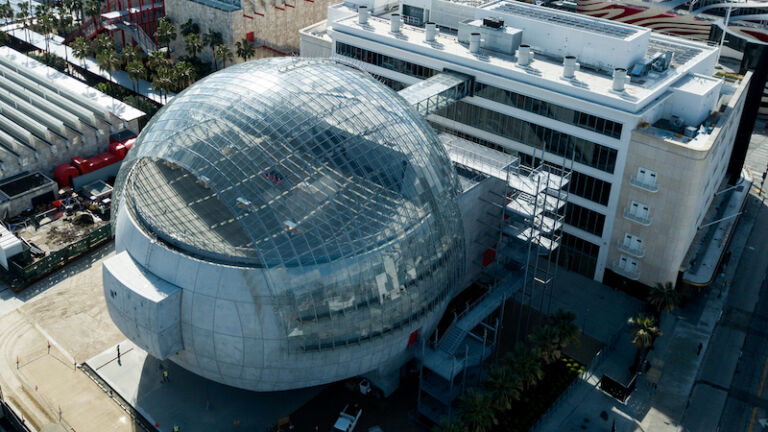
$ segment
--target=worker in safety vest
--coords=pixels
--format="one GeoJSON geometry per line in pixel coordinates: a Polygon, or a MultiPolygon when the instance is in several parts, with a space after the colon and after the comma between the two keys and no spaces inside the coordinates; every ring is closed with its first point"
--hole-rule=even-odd
{"type": "Polygon", "coordinates": [[[178,425],[174,425],[173,428],[173,432],[179,432],[180,430],[180,429],[178,425]]]}

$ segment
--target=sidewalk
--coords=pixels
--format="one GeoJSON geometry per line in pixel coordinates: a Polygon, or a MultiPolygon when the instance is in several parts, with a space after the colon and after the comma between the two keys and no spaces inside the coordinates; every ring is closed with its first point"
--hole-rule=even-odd
{"type": "MultiPolygon", "coordinates": [[[[625,364],[626,350],[634,347],[620,348],[606,354],[602,362],[591,370],[587,379],[583,380],[554,407],[538,427],[539,431],[611,430],[614,420],[616,432],[633,431],[678,431],[704,355],[727,298],[730,285],[724,282],[733,279],[737,265],[732,265],[726,271],[725,277],[718,278],[702,297],[700,304],[691,304],[684,310],[677,310],[672,314],[664,314],[660,324],[663,335],[657,339],[654,349],[647,356],[651,366],[649,372],[639,375],[636,388],[624,405],[598,389],[597,385],[603,373],[625,364]],[[697,355],[698,344],[702,344],[702,351],[697,355]],[[657,383],[658,389],[654,390],[653,383],[657,383]]],[[[754,222],[754,216],[748,213],[737,226],[729,249],[732,254],[732,262],[738,263],[754,222]]],[[[726,402],[722,397],[699,392],[693,396],[709,403],[711,412],[719,414],[718,404],[726,402]]],[[[625,329],[621,337],[630,338],[629,330],[625,329]]],[[[731,344],[739,344],[739,339],[730,339],[731,344]]],[[[709,430],[693,428],[689,430],[709,430]]]]}
{"type": "MultiPolygon", "coordinates": [[[[53,36],[49,41],[49,46],[50,52],[76,66],[82,67],[92,73],[100,76],[108,80],[128,89],[133,90],[133,84],[127,72],[120,70],[110,73],[100,70],[95,59],[88,57],[82,60],[77,59],[73,54],[72,49],[62,43],[62,39],[57,36],[53,36]]],[[[17,24],[12,24],[0,28],[0,31],[3,31],[17,38],[27,42],[43,51],[46,46],[44,36],[35,32],[30,29],[25,30],[17,24]]],[[[152,88],[152,83],[141,79],[138,83],[138,92],[148,98],[160,104],[164,104],[161,93],[152,88]]],[[[175,93],[169,92],[167,99],[171,100],[175,93]]]]}

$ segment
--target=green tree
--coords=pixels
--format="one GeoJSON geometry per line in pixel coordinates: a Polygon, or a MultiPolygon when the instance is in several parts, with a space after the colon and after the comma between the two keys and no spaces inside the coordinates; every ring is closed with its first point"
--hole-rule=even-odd
{"type": "Polygon", "coordinates": [[[29,37],[28,27],[30,15],[30,2],[19,2],[18,5],[19,10],[16,14],[16,18],[21,21],[21,22],[26,39],[28,41],[30,40],[29,37]]]}
{"type": "Polygon", "coordinates": [[[576,315],[572,312],[570,312],[560,309],[547,318],[548,325],[552,326],[558,333],[559,342],[561,347],[562,348],[579,343],[581,330],[576,324],[576,315]]]}
{"type": "Polygon", "coordinates": [[[545,324],[536,328],[529,338],[538,352],[541,358],[545,363],[549,364],[559,359],[562,354],[560,341],[558,332],[554,327],[545,324]]]}
{"type": "Polygon", "coordinates": [[[138,92],[138,82],[146,76],[146,69],[141,61],[135,60],[127,64],[126,71],[133,84],[133,88],[135,92],[138,92]]]}
{"type": "Polygon", "coordinates": [[[7,22],[11,21],[14,17],[14,13],[13,8],[10,3],[10,0],[7,0],[5,4],[0,4],[0,18],[1,18],[7,22]]]}
{"type": "Polygon", "coordinates": [[[648,302],[657,309],[658,313],[665,309],[669,314],[677,307],[681,300],[681,294],[670,281],[665,283],[657,283],[649,290],[648,302]]]}
{"type": "Polygon", "coordinates": [[[170,90],[174,84],[173,73],[170,67],[162,67],[156,71],[153,77],[152,84],[153,88],[160,91],[162,96],[163,100],[167,102],[167,95],[170,90]]]}
{"type": "Polygon", "coordinates": [[[177,35],[176,27],[167,16],[158,20],[155,36],[160,44],[166,46],[166,55],[169,59],[170,55],[170,43],[176,39],[177,35]]]}
{"type": "Polygon", "coordinates": [[[199,34],[194,33],[188,35],[184,37],[185,46],[185,50],[187,54],[197,59],[197,56],[203,49],[205,45],[203,39],[199,34]]]}
{"type": "Polygon", "coordinates": [[[148,57],[147,62],[151,70],[156,72],[162,69],[169,69],[172,65],[172,61],[166,58],[164,53],[159,51],[155,51],[150,53],[148,57]]]}
{"type": "Polygon", "coordinates": [[[530,388],[534,386],[543,378],[544,374],[541,362],[541,358],[536,349],[531,349],[522,344],[518,344],[515,348],[512,353],[508,354],[506,361],[509,366],[515,371],[524,389],[530,388]]]}
{"type": "Polygon", "coordinates": [[[181,34],[184,37],[194,34],[198,34],[199,36],[200,30],[199,25],[190,18],[185,23],[181,24],[180,28],[181,34]]]}
{"type": "Polygon", "coordinates": [[[86,0],[85,5],[85,12],[94,22],[98,22],[101,14],[102,4],[101,0],[86,0]]]}
{"type": "Polygon", "coordinates": [[[83,0],[64,0],[64,6],[69,10],[69,14],[78,16],[80,21],[82,22],[83,16],[83,0]]]}
{"type": "Polygon", "coordinates": [[[497,422],[494,410],[492,406],[490,396],[486,393],[482,393],[472,388],[460,397],[459,404],[459,417],[465,428],[468,432],[483,432],[490,431],[497,422]]]}
{"type": "Polygon", "coordinates": [[[93,50],[95,57],[101,52],[109,50],[115,51],[115,45],[111,37],[105,34],[100,34],[93,42],[93,50]]]}
{"type": "Polygon", "coordinates": [[[241,40],[243,41],[236,42],[236,55],[244,61],[248,61],[250,58],[254,57],[256,53],[255,48],[245,39],[241,40]]]}
{"type": "Polygon", "coordinates": [[[216,46],[213,52],[215,66],[217,66],[216,59],[220,59],[222,62],[222,69],[226,67],[227,60],[233,60],[234,57],[229,47],[225,44],[221,44],[216,46]]]}
{"type": "Polygon", "coordinates": [[[523,390],[523,385],[520,378],[509,365],[497,365],[490,369],[485,383],[485,387],[491,396],[493,404],[496,410],[503,411],[511,409],[513,401],[519,400],[523,390]]]}
{"type": "Polygon", "coordinates": [[[209,28],[208,32],[203,35],[203,41],[204,45],[210,48],[212,55],[212,57],[215,56],[214,49],[215,51],[215,47],[223,43],[223,37],[220,32],[216,32],[209,28]]]}
{"type": "Polygon", "coordinates": [[[628,319],[628,323],[633,326],[632,342],[637,348],[633,369],[637,368],[643,356],[645,350],[652,345],[656,337],[660,336],[662,333],[658,326],[655,318],[644,314],[639,314],[628,319]]]}
{"type": "Polygon", "coordinates": [[[186,61],[181,61],[174,65],[173,72],[175,84],[175,88],[183,87],[187,87],[195,80],[196,76],[195,69],[192,64],[186,61]]]}
{"type": "Polygon", "coordinates": [[[121,53],[120,52],[121,57],[126,65],[136,61],[140,61],[142,59],[141,50],[139,47],[131,44],[126,44],[128,45],[123,46],[121,53]]]}
{"type": "Polygon", "coordinates": [[[45,41],[45,49],[46,57],[50,56],[50,40],[51,34],[56,28],[57,24],[57,20],[54,14],[50,9],[45,9],[39,17],[38,21],[41,28],[43,32],[45,41]]]}
{"type": "Polygon", "coordinates": [[[98,66],[102,71],[106,71],[111,76],[112,72],[119,69],[122,63],[120,57],[114,49],[106,49],[97,54],[96,58],[98,66]]]}
{"type": "Polygon", "coordinates": [[[82,67],[85,67],[85,58],[89,55],[91,50],[91,46],[89,42],[84,39],[86,38],[79,36],[71,43],[71,47],[74,58],[81,60],[82,67]]]}

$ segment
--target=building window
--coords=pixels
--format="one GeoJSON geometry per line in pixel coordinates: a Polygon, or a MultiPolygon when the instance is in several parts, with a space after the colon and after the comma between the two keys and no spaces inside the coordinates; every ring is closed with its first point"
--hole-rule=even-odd
{"type": "Polygon", "coordinates": [[[643,219],[648,219],[649,213],[649,207],[646,205],[632,200],[630,208],[630,215],[643,219]]]}
{"type": "Polygon", "coordinates": [[[521,143],[539,149],[543,147],[549,152],[567,159],[573,157],[575,161],[601,170],[610,173],[614,171],[617,154],[616,150],[593,142],[535,124],[482,107],[460,101],[447,107],[438,110],[436,114],[447,118],[521,143]]]}
{"type": "Polygon", "coordinates": [[[564,222],[567,224],[600,237],[602,237],[603,230],[605,219],[605,215],[569,202],[565,206],[565,213],[564,222]]]}
{"type": "Polygon", "coordinates": [[[562,243],[559,258],[559,264],[565,268],[591,278],[593,277],[596,269],[599,252],[599,246],[580,238],[564,232],[562,235],[562,243]]]}
{"type": "Polygon", "coordinates": [[[621,241],[619,249],[624,252],[628,253],[637,257],[640,258],[644,255],[644,248],[643,239],[638,236],[629,233],[625,233],[623,240],[621,241]]]}
{"type": "Polygon", "coordinates": [[[404,23],[411,25],[420,27],[423,26],[424,18],[424,10],[425,9],[403,4],[402,9],[402,18],[404,23]]]}
{"type": "Polygon", "coordinates": [[[537,114],[614,138],[620,139],[622,131],[622,124],[596,116],[531,97],[478,82],[476,83],[475,96],[483,98],[537,114]]]}
{"type": "Polygon", "coordinates": [[[636,260],[625,255],[621,255],[618,262],[618,268],[628,274],[633,275],[637,274],[638,270],[638,263],[636,260]]]}
{"type": "Polygon", "coordinates": [[[353,46],[340,42],[336,42],[336,52],[337,54],[352,58],[377,66],[407,75],[419,78],[430,78],[439,72],[435,70],[427,67],[391,57],[378,53],[353,46]]]}
{"type": "Polygon", "coordinates": [[[654,171],[642,167],[638,167],[638,180],[642,183],[649,186],[656,186],[657,173],[654,171]]]}

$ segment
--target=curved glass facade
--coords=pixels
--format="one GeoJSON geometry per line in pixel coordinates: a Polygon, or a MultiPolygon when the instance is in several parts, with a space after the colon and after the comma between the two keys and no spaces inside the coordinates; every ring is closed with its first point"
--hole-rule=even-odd
{"type": "Polygon", "coordinates": [[[451,295],[464,271],[464,238],[457,201],[458,183],[446,153],[433,130],[401,97],[363,72],[333,61],[281,58],[246,63],[224,69],[179,94],[155,116],[140,135],[124,163],[116,182],[115,207],[129,211],[145,232],[186,255],[218,263],[262,270],[273,298],[257,302],[275,305],[290,346],[320,350],[360,342],[403,327],[409,328],[451,295]]]}

